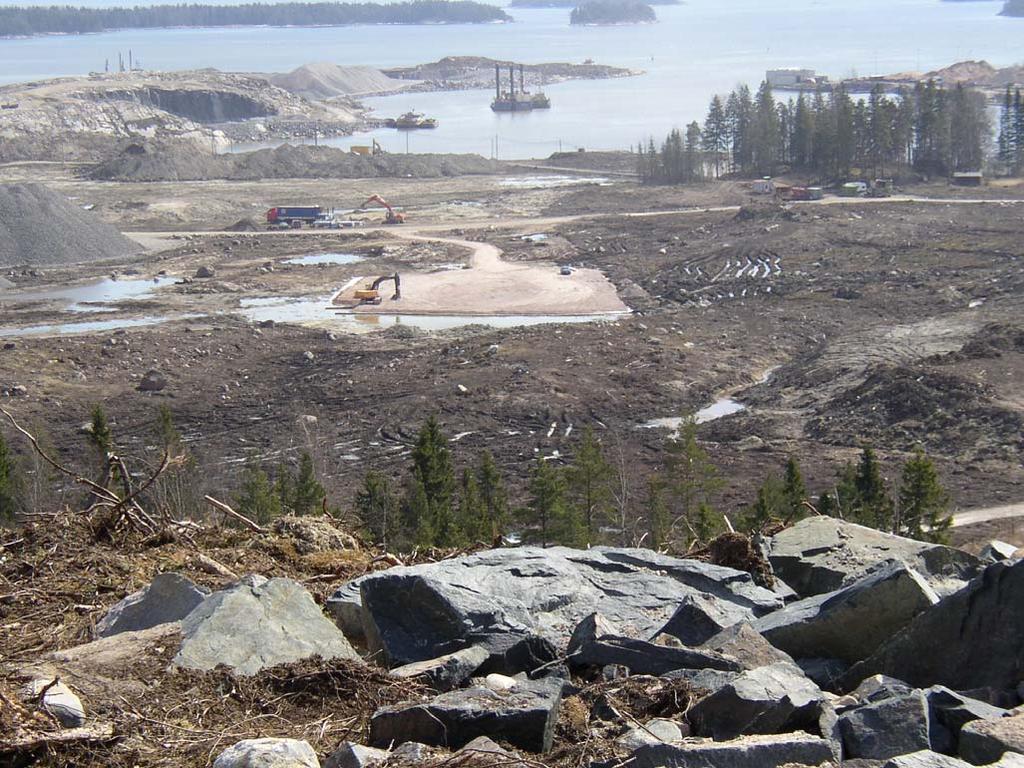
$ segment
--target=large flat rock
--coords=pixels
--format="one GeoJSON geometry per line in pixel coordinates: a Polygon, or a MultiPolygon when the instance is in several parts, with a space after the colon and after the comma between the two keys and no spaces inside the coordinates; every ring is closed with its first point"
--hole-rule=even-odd
{"type": "Polygon", "coordinates": [[[783,735],[751,736],[724,742],[707,742],[672,744],[654,744],[641,747],[627,760],[619,763],[625,768],[781,768],[785,766],[818,766],[831,763],[834,757],[828,740],[802,733],[793,733],[783,735]]]}
{"type": "MultiPolygon", "coordinates": [[[[548,548],[525,547],[493,550],[437,563],[395,568],[360,579],[360,592],[367,643],[371,652],[379,652],[391,666],[430,659],[473,644],[507,646],[509,636],[538,636],[563,651],[574,628],[584,617],[596,611],[608,618],[628,637],[650,638],[669,620],[684,597],[702,593],[741,606],[760,616],[782,606],[780,597],[754,583],[749,573],[695,561],[678,559],[639,549],[596,548],[584,551],[560,547],[548,548]]],[[[338,594],[346,603],[345,615],[351,613],[351,590],[343,587],[338,594]]]]}
{"type": "Polygon", "coordinates": [[[1024,753],[1024,713],[1013,717],[994,719],[976,720],[965,725],[960,733],[959,748],[960,756],[972,763],[978,765],[996,761],[1006,752],[1024,753]]]}
{"type": "Polygon", "coordinates": [[[981,565],[977,558],[954,548],[907,539],[830,517],[820,516],[807,518],[771,538],[769,542],[769,559],[777,575],[803,597],[835,591],[860,579],[870,570],[886,560],[899,558],[924,576],[935,591],[941,595],[953,592],[978,573],[981,565]]]}
{"type": "Polygon", "coordinates": [[[836,591],[806,598],[755,621],[752,626],[776,647],[797,658],[836,658],[852,664],[865,659],[920,613],[938,602],[939,598],[922,576],[899,561],[889,561],[855,583],[836,591]]]}
{"type": "Polygon", "coordinates": [[[170,572],[158,574],[147,586],[116,603],[96,625],[97,637],[108,637],[122,632],[143,630],[159,625],[183,619],[209,595],[209,591],[196,585],[187,578],[179,574],[170,572]]]}
{"type": "Polygon", "coordinates": [[[222,663],[241,675],[252,675],[264,668],[317,656],[327,659],[360,659],[338,628],[326,617],[306,589],[292,579],[249,576],[229,588],[211,595],[181,622],[182,643],[173,663],[180,667],[209,671],[222,663]]]}
{"type": "Polygon", "coordinates": [[[840,681],[844,688],[851,689],[868,676],[881,673],[921,688],[941,684],[956,690],[970,690],[989,687],[998,690],[1014,689],[1024,677],[1024,584],[1024,560],[1011,564],[1001,562],[990,565],[963,590],[944,599],[918,616],[905,628],[864,661],[853,666],[840,681]]]}
{"type": "Polygon", "coordinates": [[[380,748],[411,741],[457,749],[482,735],[533,752],[546,752],[551,748],[562,694],[563,681],[555,679],[535,681],[518,681],[510,690],[496,691],[486,687],[474,687],[443,694],[426,703],[414,702],[387,707],[377,711],[371,719],[371,742],[380,748]]]}

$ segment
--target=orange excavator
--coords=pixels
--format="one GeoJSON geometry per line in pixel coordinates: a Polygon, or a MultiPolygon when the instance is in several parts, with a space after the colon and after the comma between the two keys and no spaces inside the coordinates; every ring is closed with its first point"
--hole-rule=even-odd
{"type": "Polygon", "coordinates": [[[381,276],[374,280],[370,286],[366,288],[358,289],[354,292],[354,298],[358,299],[361,304],[380,304],[382,300],[379,289],[382,283],[389,281],[393,281],[395,285],[395,292],[391,299],[396,300],[401,299],[400,277],[398,273],[381,276]]]}
{"type": "Polygon", "coordinates": [[[375,203],[386,208],[387,212],[383,223],[387,225],[396,225],[405,223],[405,217],[402,213],[396,212],[388,202],[378,194],[373,194],[360,206],[361,210],[371,203],[375,203]]]}

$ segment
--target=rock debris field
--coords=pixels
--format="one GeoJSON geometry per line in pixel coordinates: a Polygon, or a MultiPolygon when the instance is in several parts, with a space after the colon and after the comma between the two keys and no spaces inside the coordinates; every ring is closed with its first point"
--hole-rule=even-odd
{"type": "Polygon", "coordinates": [[[725,534],[697,561],[630,548],[501,548],[401,565],[394,556],[375,557],[323,518],[287,518],[261,534],[205,528],[189,543],[89,542],[78,518],[28,524],[5,544],[0,576],[21,602],[3,601],[4,666],[0,686],[0,756],[10,765],[212,765],[218,768],[366,768],[373,766],[586,766],[594,768],[768,768],[847,765],[857,768],[955,768],[1024,765],[1024,553],[995,543],[978,557],[950,547],[903,539],[831,518],[812,517],[762,539],[725,534]]]}

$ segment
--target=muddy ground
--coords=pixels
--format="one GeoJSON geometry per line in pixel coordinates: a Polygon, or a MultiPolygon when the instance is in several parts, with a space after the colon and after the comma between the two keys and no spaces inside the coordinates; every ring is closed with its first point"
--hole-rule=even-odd
{"type": "MultiPolygon", "coordinates": [[[[983,189],[986,205],[892,201],[780,208],[752,200],[739,184],[711,184],[689,189],[647,189],[629,182],[522,170],[492,176],[423,180],[122,184],[81,181],[70,167],[7,167],[6,178],[32,173],[159,250],[124,264],[7,275],[24,290],[132,269],[145,279],[164,271],[181,282],[97,316],[67,311],[65,302],[0,299],[4,327],[90,320],[172,318],[158,325],[84,334],[11,337],[0,353],[1,389],[26,388],[0,401],[45,432],[66,462],[82,461],[86,440],[80,429],[95,402],[105,404],[119,439],[133,455],[154,459],[157,407],[167,405],[202,469],[203,489],[229,498],[245,458],[256,453],[272,464],[312,447],[335,505],[345,510],[368,468],[402,477],[415,431],[429,413],[438,413],[461,467],[485,448],[494,453],[520,499],[535,455],[570,459],[586,426],[594,427],[624,470],[633,515],[641,514],[645,474],[658,466],[667,429],[639,429],[644,422],[700,409],[728,393],[748,409],[701,426],[700,435],[727,482],[718,504],[731,515],[752,499],[757,486],[792,454],[799,459],[814,493],[830,486],[837,467],[869,443],[880,451],[890,480],[908,452],[921,443],[937,460],[956,507],[970,508],[1021,501],[1024,475],[1020,460],[1024,405],[1017,382],[1024,371],[1020,206],[993,200],[1024,196],[1019,188],[983,189]],[[470,252],[450,244],[410,242],[371,226],[343,232],[201,234],[260,216],[270,205],[306,201],[352,207],[374,191],[403,206],[411,225],[499,246],[507,260],[602,269],[635,313],[612,321],[496,328],[485,323],[425,331],[409,319],[394,328],[389,318],[332,318],[323,300],[354,277],[411,270],[458,269],[470,252]],[[286,257],[338,252],[359,255],[359,263],[321,266],[286,266],[286,257]],[[139,379],[150,369],[161,370],[169,382],[160,393],[138,392],[139,379]],[[678,208],[683,213],[641,217],[624,215],[678,208]],[[282,305],[305,326],[280,322],[282,305]],[[191,278],[201,265],[214,268],[214,278],[191,278]]],[[[970,194],[934,184],[908,193],[963,200],[970,194]]]]}

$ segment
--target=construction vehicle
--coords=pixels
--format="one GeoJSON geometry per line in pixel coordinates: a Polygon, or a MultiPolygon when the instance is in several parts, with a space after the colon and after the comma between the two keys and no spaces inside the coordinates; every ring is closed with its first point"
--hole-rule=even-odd
{"type": "Polygon", "coordinates": [[[389,203],[378,194],[372,194],[360,207],[361,210],[371,203],[375,203],[386,208],[387,213],[382,223],[386,225],[396,225],[405,223],[405,218],[403,214],[395,211],[389,203]]]}
{"type": "Polygon", "coordinates": [[[376,156],[384,154],[384,151],[376,139],[372,139],[372,145],[353,145],[349,148],[351,153],[363,156],[376,156]]]}
{"type": "Polygon", "coordinates": [[[319,206],[278,206],[267,210],[266,219],[270,228],[298,228],[305,224],[312,224],[323,214],[323,209],[319,206]]]}
{"type": "Polygon", "coordinates": [[[379,290],[381,284],[388,281],[394,281],[395,285],[395,293],[392,295],[391,300],[398,300],[401,298],[400,277],[398,273],[381,276],[375,279],[368,288],[357,289],[354,293],[354,298],[359,300],[361,304],[372,304],[377,305],[381,303],[382,299],[379,290]]]}
{"type": "Polygon", "coordinates": [[[894,183],[892,179],[886,178],[874,179],[874,181],[867,192],[868,197],[875,198],[886,198],[892,196],[894,188],[894,183]]]}

